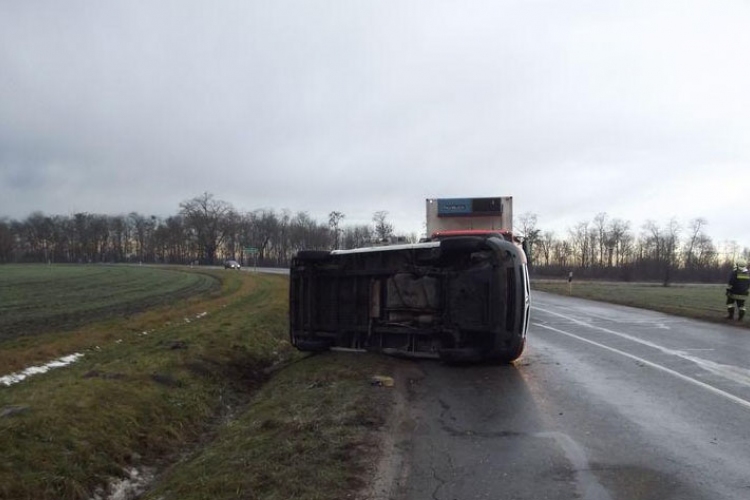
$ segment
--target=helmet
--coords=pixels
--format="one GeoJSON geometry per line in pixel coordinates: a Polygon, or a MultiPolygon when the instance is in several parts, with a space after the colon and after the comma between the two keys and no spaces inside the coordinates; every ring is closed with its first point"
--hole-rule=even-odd
{"type": "Polygon", "coordinates": [[[747,267],[747,261],[743,259],[739,259],[736,263],[737,268],[741,268],[740,269],[747,267]]]}

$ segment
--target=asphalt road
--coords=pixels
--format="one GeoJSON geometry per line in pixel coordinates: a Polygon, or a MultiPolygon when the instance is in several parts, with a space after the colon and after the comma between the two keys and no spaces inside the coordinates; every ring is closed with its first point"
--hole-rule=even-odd
{"type": "Polygon", "coordinates": [[[412,362],[406,410],[400,425],[401,479],[386,496],[407,500],[497,499],[682,500],[750,499],[750,334],[744,329],[702,323],[653,312],[534,292],[531,325],[527,350],[515,366],[450,367],[437,362],[412,362]]]}

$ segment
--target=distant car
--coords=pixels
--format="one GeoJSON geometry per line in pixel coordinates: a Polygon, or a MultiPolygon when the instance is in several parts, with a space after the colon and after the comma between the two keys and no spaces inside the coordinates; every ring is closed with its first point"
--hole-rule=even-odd
{"type": "Polygon", "coordinates": [[[237,261],[233,260],[228,260],[224,262],[224,268],[227,269],[240,269],[241,267],[239,263],[237,261]]]}

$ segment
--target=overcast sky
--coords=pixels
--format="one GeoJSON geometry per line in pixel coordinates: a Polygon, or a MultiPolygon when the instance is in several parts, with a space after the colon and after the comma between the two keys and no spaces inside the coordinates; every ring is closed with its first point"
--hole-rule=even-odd
{"type": "Polygon", "coordinates": [[[346,213],[345,223],[369,223],[373,211],[387,210],[398,231],[421,232],[427,197],[513,196],[515,217],[527,211],[538,215],[538,226],[565,236],[567,229],[600,213],[630,221],[636,233],[648,218],[665,225],[673,216],[685,226],[698,216],[708,220],[707,232],[718,245],[729,239],[750,247],[750,1],[554,0],[484,1],[170,1],[130,2],[126,1],[0,1],[0,215],[21,220],[36,209],[50,215],[75,213],[175,215],[181,202],[207,192],[243,211],[266,208],[306,211],[322,222],[333,209],[346,213]]]}

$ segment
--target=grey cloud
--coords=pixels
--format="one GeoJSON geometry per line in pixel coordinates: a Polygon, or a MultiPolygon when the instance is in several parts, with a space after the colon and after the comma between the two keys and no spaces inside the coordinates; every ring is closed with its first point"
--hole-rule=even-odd
{"type": "MultiPolygon", "coordinates": [[[[517,213],[531,211],[561,233],[569,223],[603,212],[640,223],[642,217],[692,216],[692,210],[721,214],[744,200],[715,191],[696,209],[661,199],[660,192],[678,197],[680,180],[745,167],[750,157],[748,125],[750,71],[742,64],[750,46],[748,5],[738,3],[724,9],[701,2],[479,2],[459,6],[453,2],[172,2],[144,3],[8,2],[0,6],[0,214],[19,218],[34,210],[65,212],[73,205],[84,211],[112,213],[135,211],[169,216],[181,202],[206,190],[244,210],[265,207],[305,210],[319,217],[334,209],[348,213],[346,221],[367,221],[374,210],[389,210],[398,228],[420,230],[424,197],[514,195],[517,213]]],[[[734,233],[718,219],[708,228],[717,238],[734,233]]]]}

